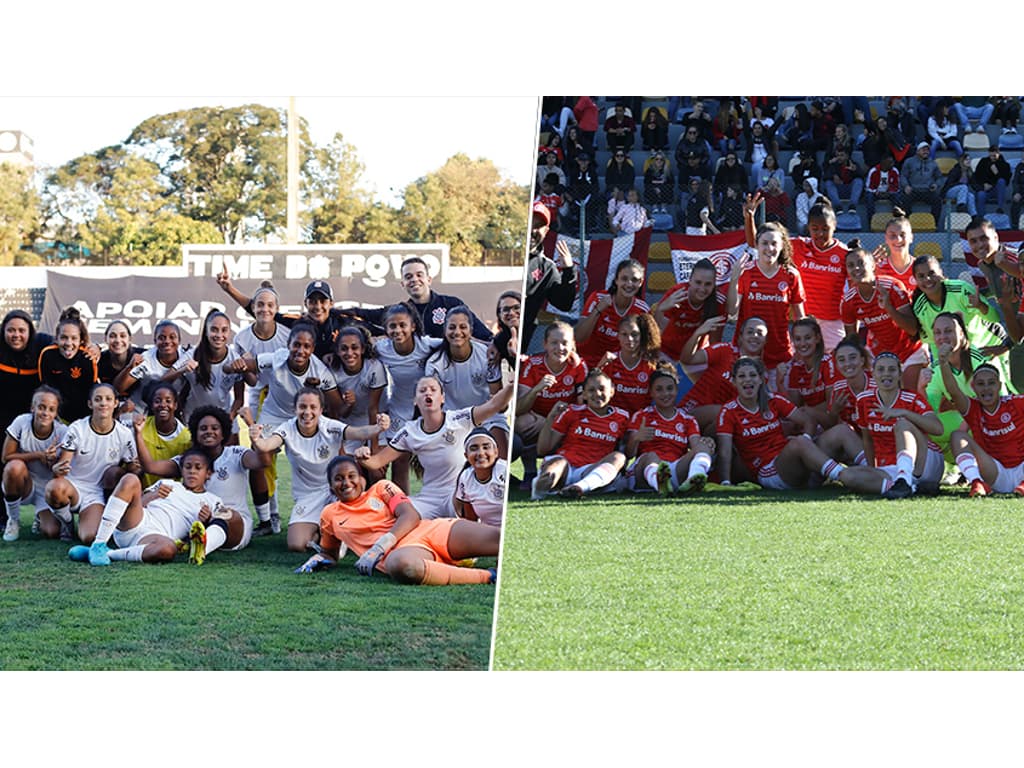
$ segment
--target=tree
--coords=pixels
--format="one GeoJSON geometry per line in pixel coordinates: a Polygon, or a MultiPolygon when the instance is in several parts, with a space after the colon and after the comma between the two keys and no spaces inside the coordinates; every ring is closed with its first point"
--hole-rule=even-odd
{"type": "Polygon", "coordinates": [[[8,163],[0,163],[0,265],[13,265],[22,245],[26,242],[38,223],[38,197],[32,186],[32,172],[29,168],[8,163]]]}
{"type": "Polygon", "coordinates": [[[329,145],[314,149],[312,161],[305,168],[304,198],[309,215],[309,239],[316,243],[340,243],[363,242],[357,233],[358,224],[368,213],[372,203],[369,195],[359,184],[364,168],[353,146],[345,142],[341,133],[336,133],[329,145]]]}
{"type": "Polygon", "coordinates": [[[491,161],[484,159],[473,160],[461,153],[452,157],[438,170],[410,184],[405,190],[400,218],[403,239],[410,242],[446,242],[450,244],[452,264],[480,264],[484,248],[524,248],[529,191],[527,187],[515,185],[502,179],[498,170],[491,161]]]}

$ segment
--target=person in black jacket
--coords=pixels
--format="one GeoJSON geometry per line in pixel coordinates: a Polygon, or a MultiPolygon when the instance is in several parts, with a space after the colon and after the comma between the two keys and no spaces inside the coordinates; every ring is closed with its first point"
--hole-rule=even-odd
{"type": "Polygon", "coordinates": [[[521,351],[526,354],[536,326],[537,314],[547,302],[564,311],[570,310],[579,290],[578,274],[567,245],[561,239],[556,246],[557,261],[544,255],[543,245],[550,226],[550,213],[544,204],[535,203],[532,210],[530,253],[526,271],[526,300],[522,318],[521,351]]]}

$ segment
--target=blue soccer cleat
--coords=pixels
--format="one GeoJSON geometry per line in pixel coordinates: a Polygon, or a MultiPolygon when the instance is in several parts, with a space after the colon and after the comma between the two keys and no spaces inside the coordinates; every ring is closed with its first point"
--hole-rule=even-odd
{"type": "Polygon", "coordinates": [[[76,562],[88,562],[90,548],[83,545],[75,545],[69,549],[68,554],[69,559],[76,562]]]}
{"type": "Polygon", "coordinates": [[[111,562],[108,552],[108,545],[104,542],[98,541],[94,541],[88,551],[88,562],[93,566],[109,566],[111,562]]]}

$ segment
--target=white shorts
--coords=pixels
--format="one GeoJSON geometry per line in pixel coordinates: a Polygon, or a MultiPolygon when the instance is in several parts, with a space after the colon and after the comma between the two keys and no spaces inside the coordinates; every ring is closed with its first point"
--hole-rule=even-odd
{"type": "Polygon", "coordinates": [[[105,506],[106,501],[104,497],[104,492],[102,486],[95,486],[69,480],[78,493],[79,499],[78,503],[71,508],[72,513],[78,513],[87,508],[94,505],[105,506]]]}
{"type": "Polygon", "coordinates": [[[774,458],[767,464],[758,469],[757,483],[766,489],[779,491],[792,490],[790,486],[781,479],[775,466],[775,460],[774,458]]]}
{"type": "Polygon", "coordinates": [[[846,335],[845,327],[841,319],[833,320],[826,320],[818,319],[826,352],[831,353],[846,335]]]}
{"type": "Polygon", "coordinates": [[[238,513],[243,522],[244,528],[242,537],[239,543],[232,547],[226,549],[229,551],[238,551],[243,549],[248,546],[251,541],[253,529],[253,525],[252,514],[247,505],[244,510],[239,510],[238,513]]]}
{"type": "Polygon", "coordinates": [[[441,518],[456,517],[451,494],[442,497],[435,493],[421,493],[410,497],[410,500],[423,520],[441,518]]]}
{"type": "Polygon", "coordinates": [[[510,430],[508,420],[505,413],[499,413],[484,422],[481,426],[489,431],[493,428],[498,428],[508,434],[510,430]]]}
{"type": "Polygon", "coordinates": [[[45,509],[50,509],[45,499],[45,483],[40,483],[38,479],[32,477],[32,485],[25,496],[21,500],[21,505],[31,505],[36,512],[45,509]]]}
{"type": "Polygon", "coordinates": [[[131,529],[124,531],[115,528],[113,539],[119,548],[126,548],[137,545],[143,537],[150,535],[158,535],[172,540],[187,538],[187,532],[184,537],[177,534],[179,533],[173,530],[169,520],[164,514],[154,513],[144,508],[142,519],[138,525],[131,529]]]}
{"type": "Polygon", "coordinates": [[[997,493],[1011,494],[1021,482],[1024,482],[1024,464],[1008,468],[1003,465],[997,460],[992,458],[998,469],[997,477],[992,486],[992,490],[997,493]]]}
{"type": "MultiPolygon", "coordinates": [[[[927,455],[924,470],[920,475],[916,475],[911,478],[910,485],[915,492],[920,481],[927,481],[939,483],[945,471],[945,461],[942,453],[929,449],[927,455]]],[[[896,465],[886,465],[877,468],[886,473],[891,480],[895,481],[898,476],[898,470],[896,465]]]]}
{"type": "Polygon", "coordinates": [[[930,365],[930,357],[927,345],[922,344],[920,347],[901,361],[902,367],[905,368],[914,365],[922,365],[926,367],[930,365]]]}
{"type": "Polygon", "coordinates": [[[295,498],[288,524],[299,523],[311,523],[319,526],[321,514],[324,508],[335,500],[332,494],[326,488],[324,491],[295,498]]]}

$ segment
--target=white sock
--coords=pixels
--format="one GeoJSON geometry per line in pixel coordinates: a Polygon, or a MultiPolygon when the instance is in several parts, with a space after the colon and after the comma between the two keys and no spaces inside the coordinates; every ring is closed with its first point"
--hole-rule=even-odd
{"type": "Polygon", "coordinates": [[[142,562],[142,555],[146,545],[140,544],[131,547],[111,550],[108,553],[111,560],[116,561],[142,562]]]}
{"type": "Polygon", "coordinates": [[[8,515],[8,519],[20,519],[21,498],[17,498],[12,500],[6,498],[7,494],[6,489],[3,489],[5,507],[8,515]]]}
{"type": "Polygon", "coordinates": [[[72,521],[72,515],[70,509],[70,505],[65,505],[58,508],[51,508],[52,512],[57,519],[63,522],[68,523],[72,521]]]}
{"type": "Polygon", "coordinates": [[[914,458],[908,451],[900,451],[897,455],[896,465],[898,473],[898,477],[910,482],[913,476],[914,464],[914,458]]]}
{"type": "Polygon", "coordinates": [[[583,478],[576,484],[582,491],[586,492],[604,487],[613,481],[618,472],[612,464],[608,463],[601,463],[596,466],[583,478]]]}
{"type": "Polygon", "coordinates": [[[676,460],[669,463],[670,472],[669,475],[670,486],[671,490],[676,491],[678,490],[680,484],[677,478],[678,464],[679,460],[676,460]]]}
{"type": "Polygon", "coordinates": [[[970,482],[981,479],[980,471],[975,457],[971,453],[964,452],[956,456],[955,461],[958,467],[966,479],[970,482]]]}
{"type": "Polygon", "coordinates": [[[211,525],[206,530],[207,539],[205,549],[207,555],[221,547],[225,543],[227,536],[226,531],[221,527],[217,525],[211,525]]]}
{"type": "Polygon", "coordinates": [[[853,464],[860,466],[867,466],[867,460],[864,451],[860,451],[854,458],[853,464]]]}
{"type": "Polygon", "coordinates": [[[116,496],[112,495],[106,503],[95,539],[98,542],[107,543],[127,510],[128,502],[116,496]]]}
{"type": "Polygon", "coordinates": [[[650,487],[654,489],[658,488],[657,479],[657,472],[659,464],[657,462],[653,462],[644,467],[644,477],[650,487]]]}
{"type": "Polygon", "coordinates": [[[278,502],[276,494],[271,496],[270,495],[268,502],[271,515],[278,512],[278,502]]]}
{"type": "Polygon", "coordinates": [[[256,511],[260,522],[266,522],[270,520],[270,503],[268,499],[268,502],[261,504],[255,506],[256,511]]]}
{"type": "Polygon", "coordinates": [[[838,481],[840,474],[847,467],[831,459],[827,459],[823,464],[820,470],[821,474],[828,479],[834,481],[838,481]]]}
{"type": "Polygon", "coordinates": [[[702,474],[707,475],[712,464],[712,459],[709,453],[703,452],[698,452],[693,458],[690,465],[687,480],[698,474],[702,474]]]}

